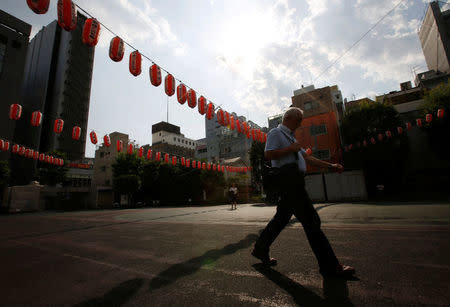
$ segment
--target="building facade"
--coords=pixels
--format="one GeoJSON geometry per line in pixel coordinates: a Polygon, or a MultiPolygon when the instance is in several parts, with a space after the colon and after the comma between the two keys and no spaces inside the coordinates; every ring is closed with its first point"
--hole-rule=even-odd
{"type": "MultiPolygon", "coordinates": [[[[338,107],[338,105],[342,105],[342,96],[337,86],[327,87],[316,89],[310,86],[301,91],[293,91],[298,94],[292,97],[292,105],[301,108],[304,112],[302,126],[297,130],[296,135],[298,142],[305,148],[311,148],[314,156],[320,159],[335,163],[342,163],[342,155],[341,142],[339,130],[339,121],[340,117],[338,107]]],[[[316,170],[308,165],[308,173],[316,170]]]]}
{"type": "Polygon", "coordinates": [[[152,148],[154,152],[160,152],[187,158],[194,158],[197,146],[201,144],[198,141],[191,139],[185,137],[180,131],[180,127],[166,122],[161,122],[156,124],[152,125],[152,148]]]}
{"type": "Polygon", "coordinates": [[[450,71],[450,9],[442,12],[441,11],[438,1],[434,1],[429,3],[425,17],[419,31],[419,37],[427,65],[428,69],[443,72],[449,73],[450,71]]]}
{"type": "MultiPolygon", "coordinates": [[[[2,118],[0,121],[0,138],[9,141],[11,147],[14,137],[14,133],[16,126],[16,121],[9,119],[8,115],[11,104],[17,103],[22,105],[21,90],[26,57],[31,29],[30,25],[1,10],[0,11],[0,91],[2,94],[2,98],[0,102],[0,107],[2,118]]],[[[0,160],[9,160],[11,151],[0,151],[0,160]]],[[[29,123],[29,118],[22,117],[20,120],[29,123]]]]}

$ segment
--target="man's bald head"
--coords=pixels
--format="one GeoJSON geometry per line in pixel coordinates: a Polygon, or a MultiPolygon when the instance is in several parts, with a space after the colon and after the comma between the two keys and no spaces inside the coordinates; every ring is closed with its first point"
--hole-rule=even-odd
{"type": "Polygon", "coordinates": [[[301,124],[301,123],[303,116],[303,110],[297,107],[290,107],[284,114],[283,116],[282,123],[293,131],[298,128],[301,124]]]}

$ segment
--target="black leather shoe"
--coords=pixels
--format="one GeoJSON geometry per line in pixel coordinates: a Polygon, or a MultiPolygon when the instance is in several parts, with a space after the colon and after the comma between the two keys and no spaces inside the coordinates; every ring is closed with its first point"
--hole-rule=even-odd
{"type": "Polygon", "coordinates": [[[350,266],[344,265],[339,264],[334,270],[328,270],[324,271],[320,270],[320,272],[323,276],[342,277],[349,277],[355,274],[355,268],[354,268],[350,266]]]}
{"type": "Polygon", "coordinates": [[[262,263],[266,265],[273,266],[277,265],[277,260],[273,258],[269,257],[269,256],[268,252],[263,252],[259,250],[255,249],[254,248],[251,254],[251,255],[258,259],[262,261],[262,263]]]}

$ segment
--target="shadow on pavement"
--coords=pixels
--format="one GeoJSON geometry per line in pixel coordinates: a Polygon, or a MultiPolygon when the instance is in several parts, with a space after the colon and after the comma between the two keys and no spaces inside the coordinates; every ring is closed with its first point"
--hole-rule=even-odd
{"type": "Polygon", "coordinates": [[[249,234],[243,239],[236,243],[230,244],[225,246],[221,249],[216,249],[210,250],[198,257],[193,258],[185,262],[173,265],[161,273],[150,281],[150,291],[155,290],[168,285],[174,282],[181,277],[193,274],[199,270],[202,266],[211,266],[221,257],[225,255],[229,255],[241,249],[249,248],[257,239],[259,235],[253,234],[249,234]]]}
{"type": "Polygon", "coordinates": [[[348,298],[348,294],[347,281],[340,279],[324,279],[323,286],[324,284],[324,299],[310,290],[270,267],[260,263],[252,265],[255,269],[278,286],[283,289],[291,295],[295,303],[300,306],[354,306],[348,298]]]}
{"type": "Polygon", "coordinates": [[[121,306],[125,304],[142,286],[145,280],[136,278],[123,282],[111,290],[103,296],[87,300],[74,306],[80,307],[97,306],[121,306]]]}

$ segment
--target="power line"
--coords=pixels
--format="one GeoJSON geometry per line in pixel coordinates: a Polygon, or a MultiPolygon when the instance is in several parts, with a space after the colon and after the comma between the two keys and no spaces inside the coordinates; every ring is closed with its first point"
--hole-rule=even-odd
{"type": "Polygon", "coordinates": [[[367,31],[354,43],[341,55],[331,64],[314,79],[314,82],[319,78],[332,67],[343,57],[355,46],[380,23],[390,14],[403,2],[406,0],[402,0],[396,5],[381,18],[367,31]]]}

